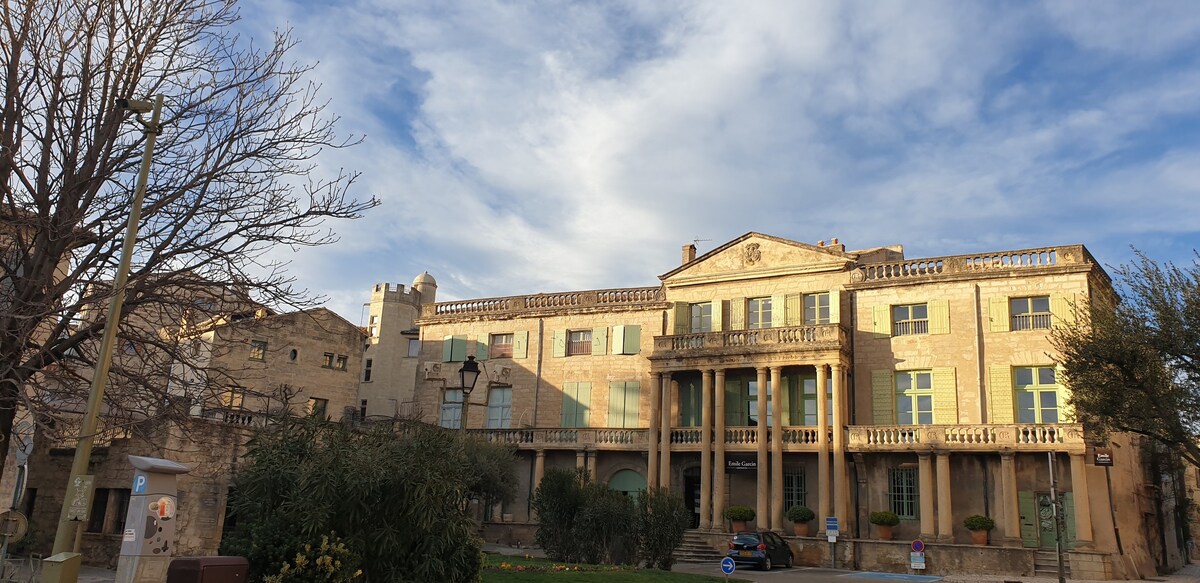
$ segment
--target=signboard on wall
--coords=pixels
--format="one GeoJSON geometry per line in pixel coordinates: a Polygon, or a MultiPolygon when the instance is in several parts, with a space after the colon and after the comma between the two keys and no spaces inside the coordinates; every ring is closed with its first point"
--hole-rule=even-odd
{"type": "Polygon", "coordinates": [[[1113,453],[1111,448],[1103,448],[1097,447],[1094,451],[1094,466],[1113,466],[1113,453]]]}
{"type": "Polygon", "coordinates": [[[743,454],[731,455],[727,454],[726,459],[726,471],[757,471],[757,455],[747,455],[743,454]]]}

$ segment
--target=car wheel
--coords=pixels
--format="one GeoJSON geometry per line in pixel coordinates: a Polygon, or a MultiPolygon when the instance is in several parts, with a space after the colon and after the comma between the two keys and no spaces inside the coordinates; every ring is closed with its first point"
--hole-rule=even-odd
{"type": "Polygon", "coordinates": [[[791,552],[789,550],[786,560],[784,564],[784,568],[791,568],[793,564],[793,560],[794,558],[791,552]]]}
{"type": "Polygon", "coordinates": [[[772,564],[771,559],[769,555],[766,555],[762,564],[762,570],[766,571],[770,571],[772,568],[772,564]]]}

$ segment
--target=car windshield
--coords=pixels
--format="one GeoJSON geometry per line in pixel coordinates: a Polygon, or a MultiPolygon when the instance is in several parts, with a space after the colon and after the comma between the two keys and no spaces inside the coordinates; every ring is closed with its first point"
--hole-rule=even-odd
{"type": "Polygon", "coordinates": [[[733,539],[733,543],[738,544],[749,544],[756,545],[760,543],[759,535],[755,534],[738,534],[733,539]]]}

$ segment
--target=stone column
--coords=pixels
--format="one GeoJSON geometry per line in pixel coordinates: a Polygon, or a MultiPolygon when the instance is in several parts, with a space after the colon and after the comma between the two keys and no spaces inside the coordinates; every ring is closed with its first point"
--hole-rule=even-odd
{"type": "Polygon", "coordinates": [[[534,474],[533,489],[536,489],[540,484],[544,476],[545,451],[541,449],[537,449],[535,454],[534,469],[534,474]]]}
{"type": "Polygon", "coordinates": [[[1075,549],[1090,549],[1094,547],[1092,526],[1090,514],[1090,497],[1087,484],[1085,455],[1081,453],[1071,453],[1070,457],[1072,482],[1072,491],[1074,495],[1074,517],[1076,528],[1076,538],[1075,549]]]}
{"type": "Polygon", "coordinates": [[[673,425],[672,413],[674,401],[672,391],[672,382],[670,373],[662,373],[661,378],[661,390],[662,396],[661,405],[660,450],[659,487],[668,490],[670,489],[671,462],[670,457],[671,430],[673,425]]]}
{"type": "Polygon", "coordinates": [[[651,381],[649,389],[651,400],[651,404],[648,433],[647,437],[648,463],[646,476],[648,488],[656,488],[658,484],[659,466],[658,452],[659,430],[659,424],[661,416],[661,375],[653,372],[650,376],[651,381]]]}
{"type": "Polygon", "coordinates": [[[711,516],[712,502],[712,419],[713,391],[712,380],[713,370],[702,370],[702,377],[701,448],[701,481],[700,504],[700,517],[699,528],[703,530],[711,530],[713,521],[711,516]]]}
{"type": "Polygon", "coordinates": [[[597,463],[598,451],[594,450],[586,451],[587,459],[587,468],[589,475],[593,481],[597,481],[596,467],[597,463]]]}
{"type": "Polygon", "coordinates": [[[772,413],[771,434],[771,487],[770,529],[782,532],[784,527],[784,507],[783,482],[782,397],[781,367],[775,366],[770,369],[771,400],[770,404],[772,413]]]}
{"type": "Polygon", "coordinates": [[[831,372],[830,376],[834,402],[833,449],[834,483],[834,515],[838,517],[840,526],[849,530],[847,521],[850,513],[849,495],[850,491],[845,446],[845,425],[847,418],[848,406],[844,393],[843,370],[839,363],[833,363],[831,367],[831,372]]]}
{"type": "Polygon", "coordinates": [[[938,540],[946,542],[954,542],[950,468],[950,453],[937,453],[936,460],[937,488],[937,512],[938,540]]]}
{"type": "Polygon", "coordinates": [[[587,455],[586,451],[581,449],[576,451],[576,465],[577,469],[582,469],[586,468],[586,461],[587,455]]]}
{"type": "Polygon", "coordinates": [[[831,503],[832,499],[829,452],[829,408],[827,396],[828,388],[827,365],[819,363],[816,367],[817,374],[816,389],[817,394],[818,462],[818,506],[817,511],[818,535],[822,535],[825,531],[825,518],[832,516],[831,503]]]}
{"type": "Polygon", "coordinates": [[[1006,546],[1021,546],[1019,503],[1015,462],[1015,454],[1011,452],[1003,452],[1001,456],[1001,477],[1002,487],[1001,508],[1003,519],[1003,531],[1006,546]]]}
{"type": "Polygon", "coordinates": [[[920,537],[929,540],[934,539],[934,503],[933,470],[931,460],[931,454],[927,452],[918,453],[919,461],[919,472],[918,485],[920,537]]]}
{"type": "Polygon", "coordinates": [[[725,431],[725,370],[717,369],[714,374],[714,401],[715,406],[714,421],[715,430],[713,486],[712,505],[713,527],[720,530],[724,530],[724,515],[726,492],[725,431]]]}
{"type": "Polygon", "coordinates": [[[756,526],[760,529],[767,529],[769,523],[768,454],[767,393],[766,389],[768,369],[764,367],[757,367],[757,397],[756,404],[757,424],[756,443],[757,447],[756,464],[757,473],[756,486],[756,526]]]}

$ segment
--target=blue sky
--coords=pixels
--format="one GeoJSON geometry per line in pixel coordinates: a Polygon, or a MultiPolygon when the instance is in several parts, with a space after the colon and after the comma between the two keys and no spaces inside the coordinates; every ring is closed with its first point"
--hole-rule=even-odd
{"type": "Polygon", "coordinates": [[[697,238],[700,254],[751,230],[811,243],[836,237],[851,250],[901,243],[910,258],[1082,243],[1107,267],[1130,261],[1133,245],[1156,259],[1190,263],[1200,245],[1200,9],[1190,2],[500,2],[306,1],[272,0],[243,4],[243,26],[258,39],[287,26],[301,42],[292,56],[318,64],[313,74],[345,132],[366,135],[363,145],[322,155],[319,173],[345,167],[363,172],[358,193],[378,196],[384,203],[359,222],[332,224],[342,241],[321,249],[281,250],[302,285],[330,296],[329,305],[354,322],[376,281],[404,284],[426,269],[438,280],[440,300],[568,290],[653,285],[679,262],[681,246],[697,238]]]}

